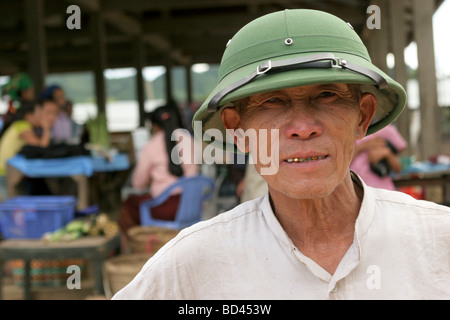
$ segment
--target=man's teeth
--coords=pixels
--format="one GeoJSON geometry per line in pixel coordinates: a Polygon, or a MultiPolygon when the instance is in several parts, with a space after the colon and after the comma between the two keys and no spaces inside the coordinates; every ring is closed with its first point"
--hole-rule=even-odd
{"type": "Polygon", "coordinates": [[[292,158],[285,160],[290,163],[295,162],[302,162],[318,160],[324,159],[327,157],[325,156],[311,156],[313,157],[305,158],[292,158]]]}

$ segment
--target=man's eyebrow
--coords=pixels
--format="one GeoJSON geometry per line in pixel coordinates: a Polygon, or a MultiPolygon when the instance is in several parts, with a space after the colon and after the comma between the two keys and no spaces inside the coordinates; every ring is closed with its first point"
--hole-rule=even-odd
{"type": "MultiPolygon", "coordinates": [[[[324,84],[312,85],[306,86],[294,87],[291,89],[295,89],[297,88],[302,89],[302,88],[306,90],[305,87],[309,87],[309,89],[319,90],[330,89],[345,91],[349,91],[350,90],[349,86],[345,83],[328,83],[324,84]]],[[[277,90],[256,94],[254,95],[249,97],[248,103],[257,103],[262,101],[268,97],[270,97],[274,95],[279,95],[286,94],[285,91],[289,89],[280,89],[282,90],[277,90]]]]}
{"type": "Polygon", "coordinates": [[[349,90],[349,88],[347,84],[343,83],[330,83],[328,84],[324,84],[318,85],[317,89],[324,89],[329,88],[345,90],[349,90]]]}
{"type": "Polygon", "coordinates": [[[249,103],[256,103],[261,102],[267,98],[272,96],[281,94],[284,92],[281,90],[275,90],[277,91],[273,91],[257,94],[249,97],[249,103]]]}

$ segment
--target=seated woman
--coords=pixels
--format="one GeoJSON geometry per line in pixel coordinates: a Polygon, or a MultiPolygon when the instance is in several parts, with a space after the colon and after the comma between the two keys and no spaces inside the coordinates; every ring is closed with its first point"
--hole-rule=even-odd
{"type": "MultiPolygon", "coordinates": [[[[131,195],[123,202],[118,221],[121,230],[125,236],[128,229],[134,226],[140,225],[140,219],[139,206],[141,202],[149,199],[158,197],[164,190],[177,181],[180,176],[195,176],[198,172],[197,166],[193,161],[182,161],[181,165],[176,165],[172,160],[172,151],[179,140],[182,145],[180,150],[185,150],[189,148],[193,149],[193,138],[182,130],[174,131],[181,126],[177,112],[171,107],[165,106],[158,108],[150,114],[150,118],[152,125],[152,134],[150,140],[143,148],[139,156],[136,167],[132,176],[132,186],[137,189],[143,189],[149,186],[149,194],[141,195],[131,195]],[[171,135],[175,131],[176,135],[181,135],[182,139],[171,140],[171,135]]],[[[174,192],[164,203],[157,207],[152,208],[151,214],[153,218],[157,219],[174,220],[180,198],[180,190],[174,192]]],[[[173,156],[178,156],[178,152],[174,152],[173,156]]]]}
{"type": "Polygon", "coordinates": [[[0,140],[0,197],[4,199],[8,198],[6,184],[6,163],[8,159],[16,155],[24,145],[32,145],[44,147],[48,146],[50,142],[50,135],[51,129],[56,120],[57,112],[58,108],[54,102],[50,100],[45,100],[41,102],[35,102],[23,101],[15,116],[14,120],[11,124],[5,131],[0,140]],[[43,133],[37,136],[35,129],[40,127],[43,133]]]}
{"type": "Polygon", "coordinates": [[[57,118],[51,132],[51,138],[53,143],[65,143],[72,144],[76,143],[79,139],[81,134],[81,129],[79,125],[72,119],[72,110],[73,106],[71,101],[67,99],[64,89],[58,85],[49,85],[41,94],[41,98],[46,99],[50,99],[54,101],[58,107],[58,113],[57,118]]]}
{"type": "Polygon", "coordinates": [[[390,172],[401,173],[402,167],[399,154],[407,147],[407,143],[401,135],[397,128],[392,123],[378,131],[357,141],[354,157],[349,168],[359,175],[368,186],[392,190],[396,189],[390,172]]]}

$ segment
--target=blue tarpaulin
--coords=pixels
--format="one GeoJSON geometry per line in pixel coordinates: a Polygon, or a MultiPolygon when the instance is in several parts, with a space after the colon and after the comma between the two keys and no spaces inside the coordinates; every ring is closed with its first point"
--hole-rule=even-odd
{"type": "Polygon", "coordinates": [[[102,157],[79,156],[49,159],[28,159],[21,155],[17,155],[7,161],[7,163],[22,172],[25,176],[32,177],[60,177],[78,175],[92,176],[94,172],[102,172],[126,170],[129,168],[129,162],[127,156],[124,154],[117,154],[108,161],[102,157]]]}

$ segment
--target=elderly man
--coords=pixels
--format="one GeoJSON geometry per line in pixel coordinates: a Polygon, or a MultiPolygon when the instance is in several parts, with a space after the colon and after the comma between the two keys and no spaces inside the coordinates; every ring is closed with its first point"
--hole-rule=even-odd
{"type": "Polygon", "coordinates": [[[396,118],[405,105],[406,95],[403,88],[371,63],[366,49],[357,35],[347,23],[327,13],[309,10],[287,10],[266,15],[249,23],[231,39],[222,59],[217,86],[193,119],[202,121],[205,136],[210,128],[222,130],[224,138],[210,142],[225,149],[227,141],[225,134],[232,134],[240,152],[252,152],[256,168],[267,182],[269,191],[267,195],[244,203],[225,213],[184,230],[149,260],[134,280],[113,298],[120,299],[395,299],[450,298],[450,208],[423,201],[417,201],[402,193],[367,187],[360,178],[349,170],[355,147],[355,141],[386,126],[396,118]],[[262,174],[267,165],[256,158],[262,140],[272,152],[272,158],[278,159],[277,170],[262,174]],[[268,139],[266,132],[277,131],[276,139],[268,139]],[[245,133],[252,130],[265,134],[250,135],[245,133]]]}

